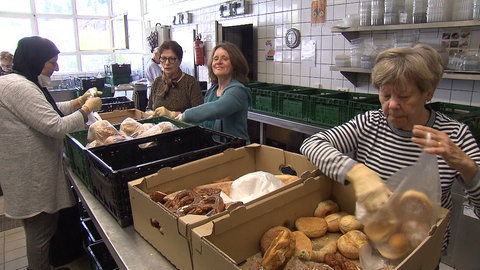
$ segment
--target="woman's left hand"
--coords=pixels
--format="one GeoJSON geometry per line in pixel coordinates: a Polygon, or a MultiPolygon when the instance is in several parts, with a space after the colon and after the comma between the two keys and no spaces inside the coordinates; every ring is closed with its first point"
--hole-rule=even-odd
{"type": "Polygon", "coordinates": [[[447,134],[432,128],[420,125],[415,125],[412,131],[413,134],[412,141],[420,146],[425,152],[441,156],[449,166],[460,172],[465,180],[470,180],[475,175],[477,168],[476,163],[458,146],[451,140],[447,134]],[[427,133],[431,133],[430,142],[427,142],[427,133]]]}

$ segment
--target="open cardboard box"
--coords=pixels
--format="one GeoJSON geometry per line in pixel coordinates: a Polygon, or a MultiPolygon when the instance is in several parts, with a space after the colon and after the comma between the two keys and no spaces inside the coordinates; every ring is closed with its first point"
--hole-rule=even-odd
{"type": "MultiPolygon", "coordinates": [[[[263,171],[275,174],[282,174],[280,168],[287,165],[294,169],[299,176],[304,172],[310,172],[316,167],[302,155],[264,145],[252,144],[247,146],[234,149],[230,148],[219,154],[214,155],[175,167],[162,168],[156,173],[143,178],[128,182],[129,193],[135,230],[159,251],[179,269],[193,269],[191,257],[191,229],[201,225],[213,219],[227,214],[229,210],[209,217],[201,215],[189,215],[178,217],[164,206],[151,200],[148,194],[156,190],[168,193],[184,189],[191,189],[199,185],[211,183],[217,180],[230,176],[235,179],[248,173],[259,171],[263,171]],[[152,226],[151,219],[158,221],[161,229],[152,226]]],[[[301,183],[301,179],[248,203],[254,203],[263,198],[290,188],[301,183]]]]}
{"type": "Polygon", "coordinates": [[[116,110],[109,112],[107,112],[99,113],[99,116],[103,119],[101,120],[106,120],[110,122],[111,124],[116,125],[114,124],[119,124],[125,119],[129,117],[138,120],[147,118],[149,115],[137,109],[128,109],[124,110],[116,110]]]}
{"type": "MultiPolygon", "coordinates": [[[[219,270],[240,269],[241,264],[248,258],[259,252],[259,244],[262,234],[273,226],[282,225],[294,230],[294,223],[297,218],[304,216],[313,216],[314,211],[319,202],[327,199],[331,199],[337,202],[341,210],[350,213],[354,213],[355,205],[355,197],[351,185],[344,186],[317,172],[318,176],[308,178],[301,183],[281,192],[274,194],[252,204],[240,206],[226,214],[197,227],[192,229],[192,256],[195,270],[219,270]]],[[[442,208],[438,222],[433,226],[429,236],[406,258],[394,269],[400,270],[432,270],[438,265],[449,214],[447,209],[442,208]]]]}

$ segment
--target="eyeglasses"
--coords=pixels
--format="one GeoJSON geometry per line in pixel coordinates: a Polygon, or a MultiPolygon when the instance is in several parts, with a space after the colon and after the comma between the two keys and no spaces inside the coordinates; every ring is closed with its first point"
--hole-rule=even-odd
{"type": "Polygon", "coordinates": [[[160,60],[161,63],[166,63],[167,61],[171,64],[172,64],[176,63],[178,59],[175,57],[161,57],[160,60]]]}

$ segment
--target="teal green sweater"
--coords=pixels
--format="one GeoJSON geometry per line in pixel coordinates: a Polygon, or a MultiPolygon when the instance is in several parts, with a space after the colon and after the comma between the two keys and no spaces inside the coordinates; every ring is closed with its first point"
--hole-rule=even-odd
{"type": "Polygon", "coordinates": [[[204,104],[202,104],[192,108],[186,109],[183,114],[183,121],[194,124],[199,124],[202,126],[229,134],[246,140],[246,144],[250,144],[247,125],[248,109],[252,99],[250,89],[239,82],[233,79],[227,86],[220,97],[215,96],[219,85],[214,85],[209,89],[205,95],[204,104]]]}

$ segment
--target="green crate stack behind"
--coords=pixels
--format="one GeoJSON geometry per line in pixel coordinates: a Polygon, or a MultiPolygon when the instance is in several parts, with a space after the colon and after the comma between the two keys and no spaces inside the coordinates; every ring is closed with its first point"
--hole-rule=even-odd
{"type": "Polygon", "coordinates": [[[290,118],[301,121],[308,122],[309,118],[309,113],[311,100],[311,96],[322,96],[327,94],[340,93],[339,91],[335,90],[312,88],[306,88],[304,89],[278,92],[278,115],[282,117],[290,118]]]}
{"type": "MultiPolygon", "coordinates": [[[[333,127],[344,123],[350,120],[355,112],[359,111],[360,100],[367,100],[367,97],[370,98],[369,94],[360,93],[342,92],[338,91],[337,93],[327,94],[319,96],[320,95],[315,95],[311,96],[310,110],[309,115],[309,122],[328,127],[333,127]],[[355,105],[355,109],[350,107],[355,105]]],[[[364,104],[368,106],[368,103],[364,104]]]]}
{"type": "Polygon", "coordinates": [[[251,88],[252,92],[252,110],[274,115],[278,115],[279,111],[279,104],[278,93],[284,91],[290,91],[295,90],[306,89],[306,87],[287,85],[278,85],[272,84],[274,85],[260,86],[251,88]]]}
{"type": "Polygon", "coordinates": [[[476,140],[476,141],[480,143],[480,107],[459,104],[439,102],[434,102],[427,105],[435,110],[445,114],[452,118],[464,123],[468,125],[476,140]]]}
{"type": "Polygon", "coordinates": [[[349,105],[349,112],[350,116],[349,117],[350,119],[356,116],[356,115],[365,113],[367,111],[380,109],[381,107],[378,94],[358,93],[351,93],[352,95],[350,96],[349,105]]]}
{"type": "MultiPolygon", "coordinates": [[[[80,179],[86,186],[91,193],[92,189],[92,185],[88,163],[86,150],[88,130],[75,131],[77,132],[68,133],[65,138],[65,153],[70,163],[72,170],[80,179]]],[[[191,127],[192,125],[182,122],[177,121],[166,117],[158,117],[154,118],[151,118],[139,120],[136,120],[141,123],[152,123],[156,124],[164,121],[168,121],[181,128],[191,127]]],[[[120,124],[118,124],[113,126],[119,131],[120,124]]]]}

